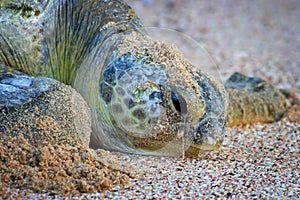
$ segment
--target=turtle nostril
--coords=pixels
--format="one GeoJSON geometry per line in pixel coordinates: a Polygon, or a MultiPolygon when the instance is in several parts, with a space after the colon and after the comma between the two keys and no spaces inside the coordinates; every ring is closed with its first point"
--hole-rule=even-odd
{"type": "Polygon", "coordinates": [[[181,114],[187,114],[187,105],[185,99],[180,95],[173,92],[171,93],[171,97],[173,105],[177,111],[181,114]]]}

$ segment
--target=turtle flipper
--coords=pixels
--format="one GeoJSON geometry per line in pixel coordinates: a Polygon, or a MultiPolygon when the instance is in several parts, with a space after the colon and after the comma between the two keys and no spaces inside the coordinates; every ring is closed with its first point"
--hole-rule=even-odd
{"type": "Polygon", "coordinates": [[[225,84],[225,87],[229,97],[229,105],[227,111],[227,116],[228,126],[232,126],[250,124],[261,122],[262,123],[272,122],[277,120],[282,117],[283,113],[286,112],[287,108],[290,106],[290,102],[286,98],[284,94],[278,89],[269,83],[262,79],[258,77],[249,77],[244,75],[240,73],[234,73],[227,81],[225,84]]]}

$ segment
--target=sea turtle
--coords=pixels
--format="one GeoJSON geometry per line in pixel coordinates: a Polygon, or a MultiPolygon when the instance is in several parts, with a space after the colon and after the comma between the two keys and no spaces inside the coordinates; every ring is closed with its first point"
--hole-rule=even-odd
{"type": "MultiPolygon", "coordinates": [[[[93,123],[93,133],[91,139],[91,147],[134,153],[160,155],[177,155],[183,145],[187,154],[194,155],[198,154],[201,150],[205,151],[219,148],[223,140],[227,123],[231,125],[236,125],[259,122],[270,122],[278,119],[287,108],[289,103],[281,92],[260,78],[247,77],[241,74],[236,73],[230,77],[225,86],[209,75],[201,71],[186,60],[176,47],[153,40],[147,34],[140,20],[131,8],[123,0],[2,0],[0,4],[0,63],[2,74],[0,79],[8,78],[7,72],[24,73],[30,76],[40,76],[53,78],[73,87],[84,97],[92,111],[93,123]]],[[[0,107],[9,106],[6,99],[0,107]]],[[[14,75],[12,79],[18,79],[18,75],[14,75]]],[[[6,89],[4,85],[0,91],[6,89]]]]}

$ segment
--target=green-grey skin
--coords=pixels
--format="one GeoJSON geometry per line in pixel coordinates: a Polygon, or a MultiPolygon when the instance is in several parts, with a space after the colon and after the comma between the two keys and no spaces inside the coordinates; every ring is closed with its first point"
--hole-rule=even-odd
{"type": "Polygon", "coordinates": [[[192,156],[197,155],[201,150],[205,151],[219,148],[223,140],[225,132],[227,114],[229,125],[235,125],[259,122],[269,122],[279,118],[287,106],[284,96],[276,89],[269,84],[260,79],[248,79],[237,73],[231,81],[239,80],[245,84],[229,84],[229,103],[224,87],[217,81],[194,67],[179,56],[178,63],[170,64],[177,57],[177,52],[169,50],[163,56],[147,52],[156,48],[163,51],[163,44],[157,47],[157,43],[148,38],[139,19],[132,10],[123,0],[5,0],[0,2],[0,72],[13,69],[34,76],[44,76],[53,78],[73,86],[87,101],[92,111],[93,119],[93,132],[91,140],[91,147],[135,153],[159,155],[179,155],[184,147],[185,152],[192,156]],[[147,45],[139,46],[139,41],[149,41],[147,45]],[[130,46],[126,49],[127,41],[131,41],[130,46]],[[135,40],[129,40],[134,35],[135,40]]]}

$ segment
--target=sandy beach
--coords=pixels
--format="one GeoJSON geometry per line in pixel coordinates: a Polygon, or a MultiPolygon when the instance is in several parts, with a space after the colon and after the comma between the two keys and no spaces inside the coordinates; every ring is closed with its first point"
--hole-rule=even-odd
{"type": "MultiPolygon", "coordinates": [[[[223,199],[300,199],[300,158],[299,154],[300,136],[299,105],[290,116],[286,115],[280,121],[269,124],[259,124],[242,127],[228,128],[223,145],[218,151],[208,152],[195,159],[176,157],[161,157],[136,155],[98,150],[95,154],[112,165],[114,160],[118,161],[120,166],[126,166],[132,174],[122,178],[131,182],[125,186],[114,186],[109,190],[93,194],[82,194],[74,199],[208,199],[214,198],[223,199]]],[[[127,0],[147,27],[154,27],[174,30],[181,33],[170,34],[170,38],[183,34],[190,38],[191,43],[181,42],[176,44],[184,49],[195,43],[201,55],[195,50],[186,52],[201,69],[216,76],[223,82],[235,71],[243,73],[249,76],[258,76],[270,82],[281,89],[289,90],[293,96],[300,96],[300,4],[298,0],[274,0],[240,1],[236,0],[228,1],[166,0],[162,1],[156,0],[139,1],[135,0],[127,0]]],[[[11,198],[45,199],[69,197],[63,195],[51,196],[46,190],[44,194],[31,194],[26,191],[14,189],[11,194],[11,198]]],[[[115,181],[120,183],[123,179],[115,181]]]]}

